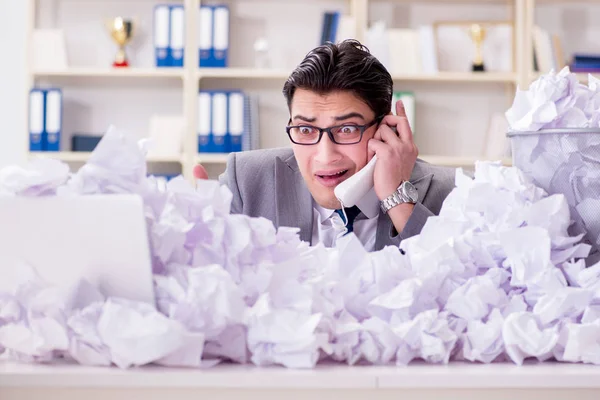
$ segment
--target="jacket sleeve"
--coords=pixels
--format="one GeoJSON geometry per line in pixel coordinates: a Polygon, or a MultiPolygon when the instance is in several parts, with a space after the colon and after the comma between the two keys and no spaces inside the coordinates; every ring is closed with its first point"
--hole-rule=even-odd
{"type": "Polygon", "coordinates": [[[237,178],[237,162],[236,153],[230,153],[227,160],[226,169],[219,177],[219,184],[227,186],[232,193],[231,214],[238,214],[242,213],[243,209],[243,201],[239,189],[237,178]]]}
{"type": "Polygon", "coordinates": [[[454,179],[455,169],[444,171],[436,172],[437,178],[435,178],[424,202],[419,202],[415,205],[411,214],[401,233],[397,233],[393,225],[390,234],[390,239],[399,245],[402,240],[406,239],[419,234],[430,216],[438,216],[443,204],[449,193],[455,188],[454,179]]]}
{"type": "MultiPolygon", "coordinates": [[[[432,211],[427,208],[421,203],[417,203],[414,207],[412,212],[402,231],[397,235],[399,242],[405,239],[416,235],[420,233],[428,218],[435,215],[432,211]]],[[[392,234],[396,233],[394,228],[392,234]]]]}

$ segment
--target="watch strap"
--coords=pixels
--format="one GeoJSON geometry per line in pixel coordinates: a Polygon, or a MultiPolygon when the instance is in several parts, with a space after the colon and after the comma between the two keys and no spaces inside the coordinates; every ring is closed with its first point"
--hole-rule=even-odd
{"type": "Polygon", "coordinates": [[[410,203],[415,204],[411,199],[404,195],[402,188],[406,181],[403,181],[397,189],[390,195],[386,198],[380,202],[380,206],[383,212],[386,213],[391,209],[401,204],[406,203],[410,203]]]}

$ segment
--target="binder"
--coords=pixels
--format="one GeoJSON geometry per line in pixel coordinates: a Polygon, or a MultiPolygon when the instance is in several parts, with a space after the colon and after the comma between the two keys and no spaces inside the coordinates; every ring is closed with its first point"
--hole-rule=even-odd
{"type": "Polygon", "coordinates": [[[329,38],[328,40],[332,43],[336,43],[338,28],[340,17],[340,12],[336,11],[335,12],[331,12],[331,23],[329,29],[329,38]]]}
{"type": "Polygon", "coordinates": [[[205,153],[214,152],[211,148],[211,137],[212,103],[212,96],[210,92],[206,91],[200,91],[198,95],[198,119],[197,123],[198,145],[198,153],[205,153]]]}
{"type": "Polygon", "coordinates": [[[29,99],[29,151],[43,151],[43,140],[45,124],[44,117],[45,119],[45,91],[35,88],[30,90],[29,99]]]}
{"type": "Polygon", "coordinates": [[[337,38],[338,26],[339,25],[341,16],[339,11],[329,11],[324,13],[323,18],[321,34],[321,38],[320,45],[324,44],[327,42],[336,43],[337,38]]]}
{"type": "Polygon", "coordinates": [[[212,44],[213,52],[211,62],[213,67],[228,67],[229,33],[229,9],[226,5],[213,6],[213,39],[212,44]]]}
{"type": "Polygon", "coordinates": [[[237,152],[242,151],[242,145],[245,134],[245,123],[244,119],[245,103],[245,99],[243,93],[240,91],[232,91],[229,93],[228,104],[228,130],[230,141],[230,145],[228,151],[233,152],[237,152]]]}
{"type": "Polygon", "coordinates": [[[170,59],[172,67],[183,67],[184,63],[185,32],[185,13],[183,5],[170,6],[170,41],[171,57],[170,59]]]}
{"type": "Polygon", "coordinates": [[[171,65],[170,56],[170,9],[168,5],[157,5],[154,9],[153,34],[154,36],[155,63],[156,67],[167,67],[171,65]]]}
{"type": "Polygon", "coordinates": [[[43,150],[48,151],[60,151],[60,143],[62,127],[62,91],[59,89],[49,89],[46,91],[45,114],[45,131],[46,135],[45,140],[43,143],[43,150]]]}
{"type": "Polygon", "coordinates": [[[229,142],[227,133],[228,127],[228,111],[227,113],[228,98],[227,93],[222,91],[216,91],[212,93],[212,108],[211,141],[209,146],[213,152],[220,153],[224,153],[228,152],[229,146],[229,142]]]}
{"type": "Polygon", "coordinates": [[[197,31],[199,47],[199,67],[211,67],[213,33],[213,7],[202,5],[204,6],[200,6],[199,15],[199,22],[197,31]]]}

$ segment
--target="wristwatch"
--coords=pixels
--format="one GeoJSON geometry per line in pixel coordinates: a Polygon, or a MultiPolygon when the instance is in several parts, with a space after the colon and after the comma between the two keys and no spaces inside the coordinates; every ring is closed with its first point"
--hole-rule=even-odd
{"type": "Polygon", "coordinates": [[[404,203],[408,203],[415,204],[418,200],[418,193],[416,189],[413,184],[408,181],[403,181],[397,189],[396,191],[379,203],[383,212],[386,213],[392,208],[396,206],[404,203]]]}

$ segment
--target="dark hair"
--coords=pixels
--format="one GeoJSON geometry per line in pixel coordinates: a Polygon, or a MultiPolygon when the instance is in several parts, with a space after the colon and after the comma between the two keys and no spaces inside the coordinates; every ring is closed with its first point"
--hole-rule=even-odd
{"type": "Polygon", "coordinates": [[[328,43],[321,45],[310,51],[292,73],[284,84],[283,92],[290,110],[296,88],[304,89],[323,94],[338,90],[351,92],[365,102],[374,112],[376,117],[388,114],[391,110],[393,81],[389,72],[369,51],[366,47],[356,40],[346,40],[336,44],[328,43]]]}

